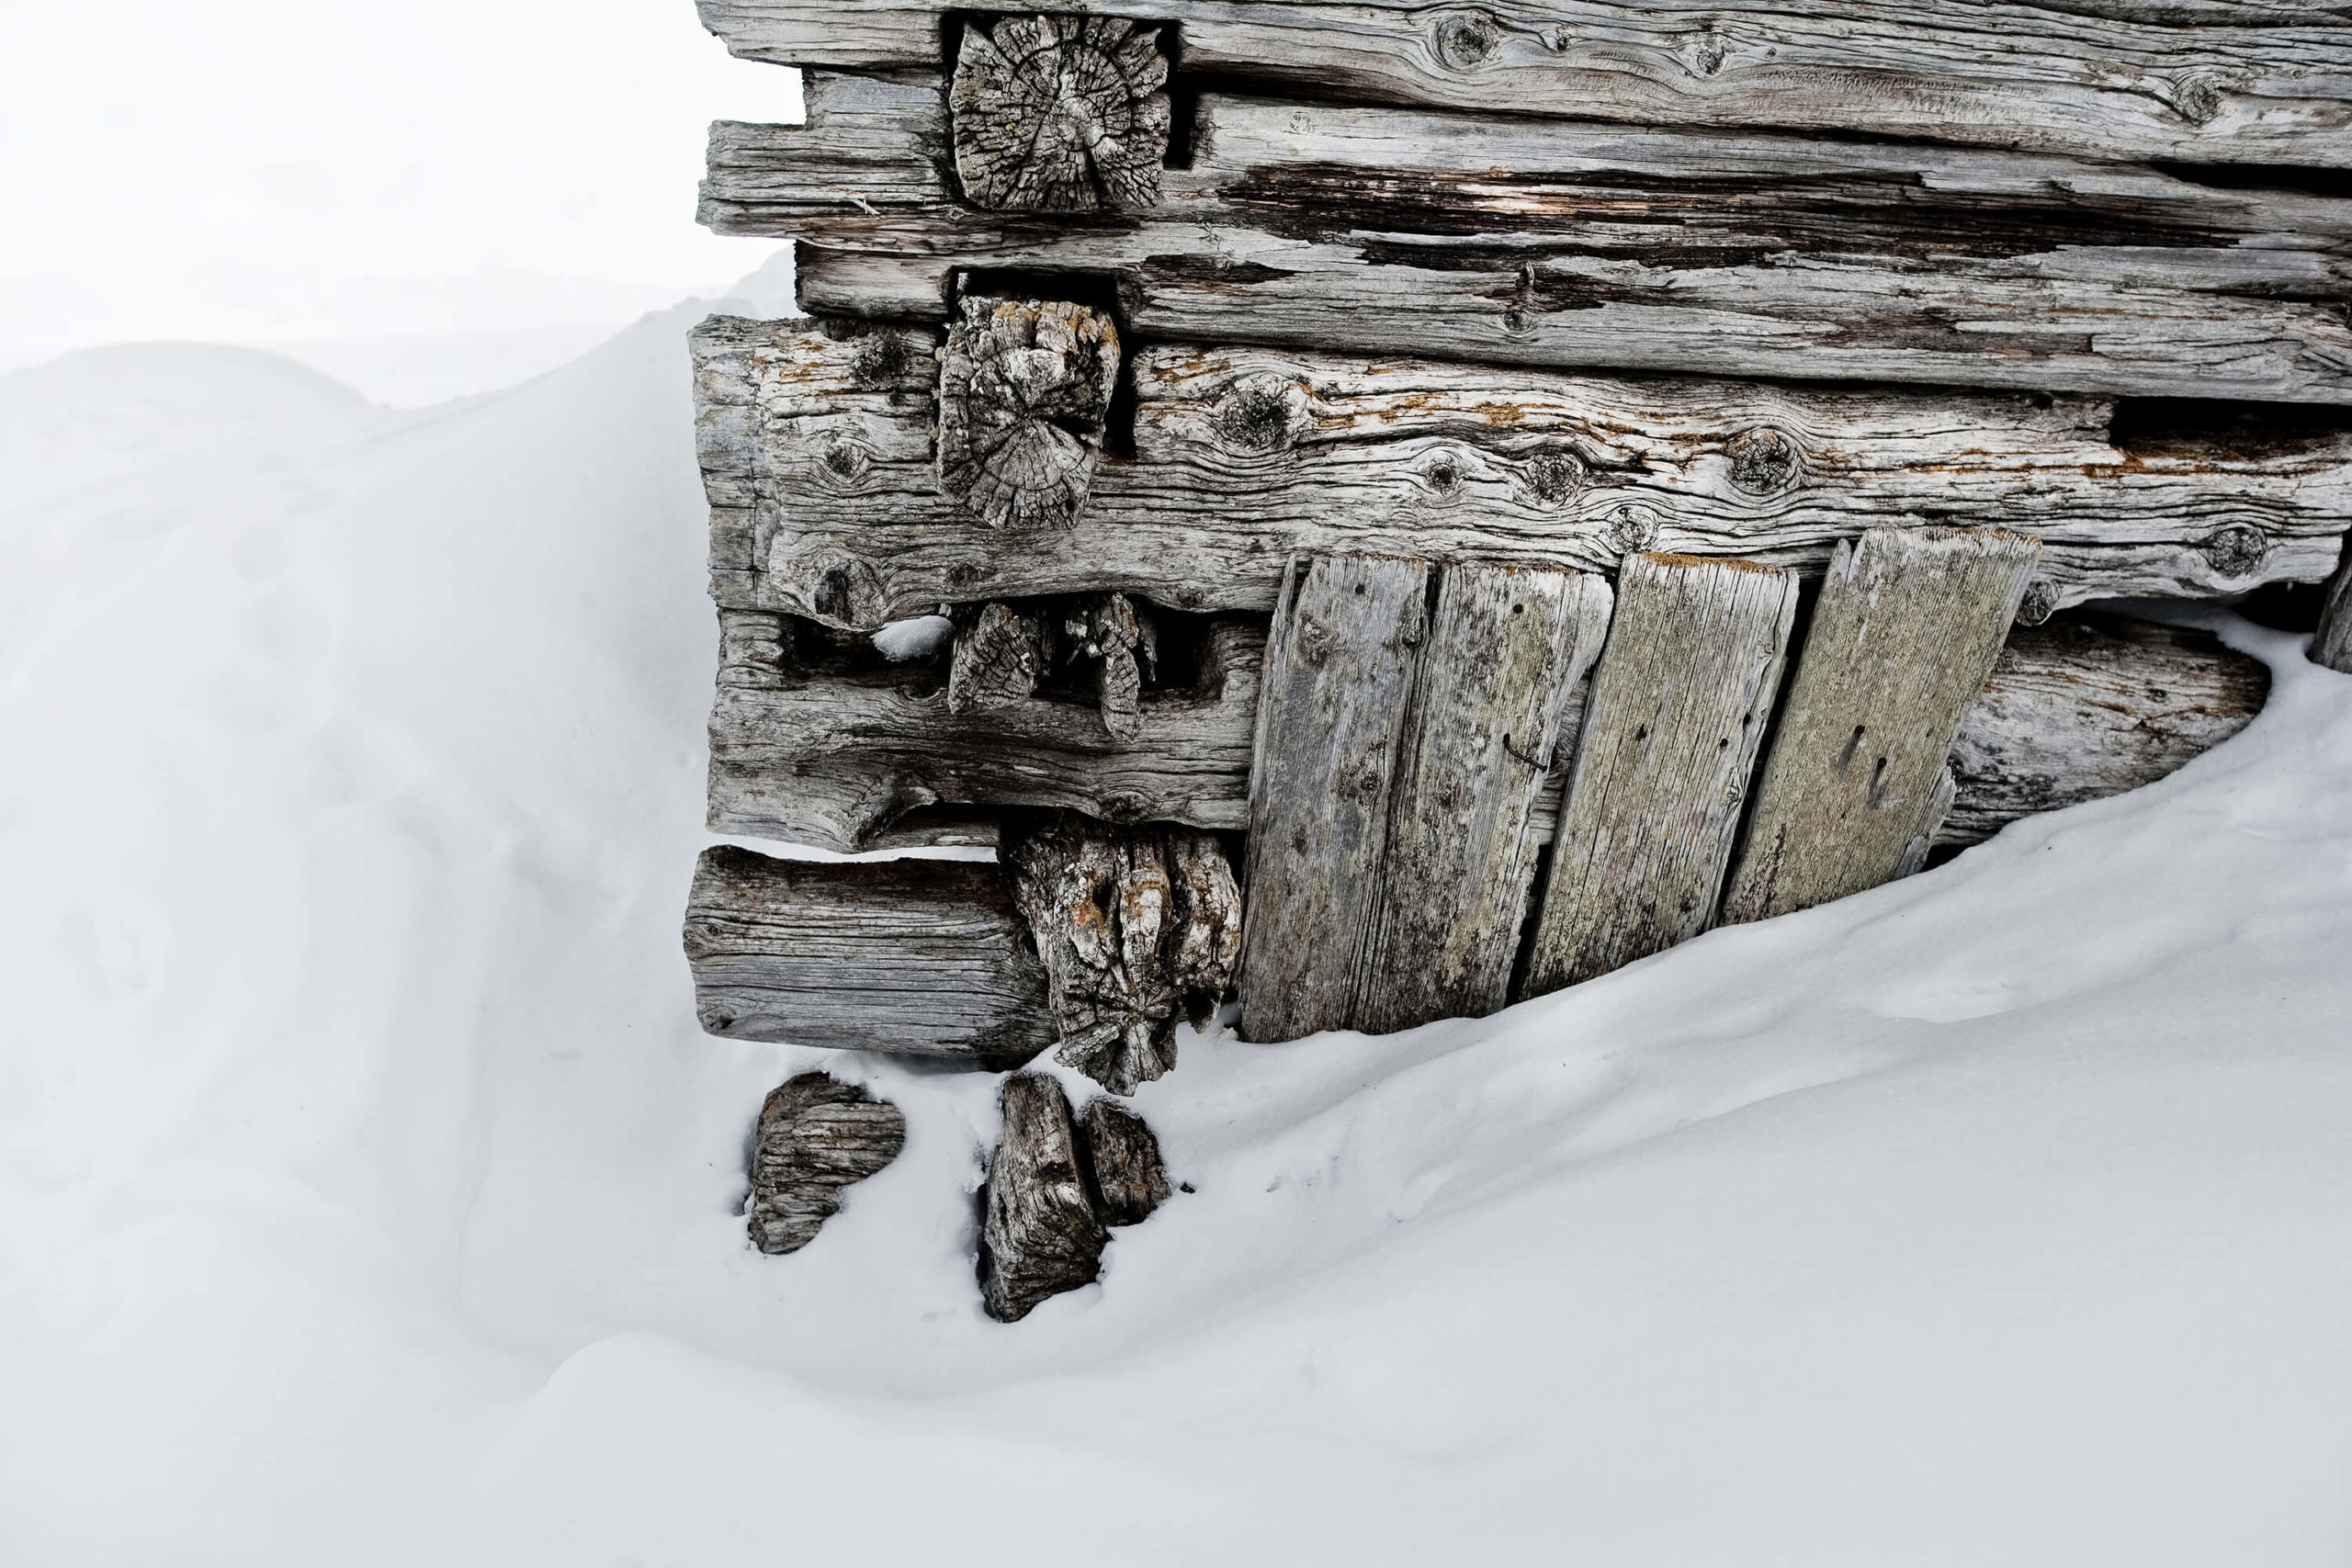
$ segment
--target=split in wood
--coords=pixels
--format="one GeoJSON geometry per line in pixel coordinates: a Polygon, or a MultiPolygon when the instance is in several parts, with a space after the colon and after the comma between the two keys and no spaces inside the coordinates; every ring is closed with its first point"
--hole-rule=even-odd
{"type": "Polygon", "coordinates": [[[818,1070],[795,1076],[769,1094],[761,1109],[752,1149],[747,1226],[753,1244],[764,1254],[788,1254],[808,1245],[827,1220],[840,1210],[842,1190],[878,1172],[896,1158],[905,1143],[905,1118],[897,1107],[818,1070]]]}
{"type": "Polygon", "coordinates": [[[944,350],[939,381],[936,480],[939,491],[992,528],[1066,528],[1075,521],[1087,498],[1120,363],[1118,336],[1107,316],[1067,301],[1020,300],[966,298],[944,350]]]}
{"type": "Polygon", "coordinates": [[[1043,1075],[1022,1072],[1007,1078],[999,1093],[1003,1129],[982,1190],[978,1274],[984,1307],[998,1321],[1016,1322],[1050,1296],[1090,1284],[1097,1278],[1109,1227],[1139,1223],[1170,1196],[1157,1141],[1138,1116],[1105,1100],[1091,1102],[1082,1120],[1075,1119],[1058,1082],[1043,1075]]]}
{"type": "Polygon", "coordinates": [[[956,70],[948,92],[956,175],[969,201],[988,209],[1059,213],[1148,209],[1158,201],[1172,118],[1158,28],[1105,17],[1018,16],[964,26],[956,70]]]}

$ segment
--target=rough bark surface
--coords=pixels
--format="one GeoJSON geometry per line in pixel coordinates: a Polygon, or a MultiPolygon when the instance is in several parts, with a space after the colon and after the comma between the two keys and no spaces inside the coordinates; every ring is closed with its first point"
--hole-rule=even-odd
{"type": "Polygon", "coordinates": [[[1071,1110],[1058,1082],[1042,1075],[1021,1073],[1007,1078],[999,1095],[1004,1131],[989,1164],[981,1197],[982,1222],[978,1272],[984,1307],[998,1321],[1017,1322],[1050,1295],[1080,1288],[1096,1279],[1107,1235],[1087,1194],[1071,1110]]]}
{"type": "Polygon", "coordinates": [[[1053,1042],[1045,971],[1030,950],[1002,871],[992,864],[927,860],[840,864],[782,861],[728,845],[707,849],[699,859],[685,919],[684,938],[702,1028],[715,1034],[818,1046],[944,1057],[991,1069],[1019,1066],[1053,1042]]]}
{"type": "Polygon", "coordinates": [[[949,713],[958,715],[1015,706],[1033,695],[1042,678],[1046,658],[1043,629],[1035,620],[1001,603],[991,602],[980,607],[967,625],[959,625],[953,639],[946,698],[949,713]]]}
{"type": "Polygon", "coordinates": [[[2021,817],[2109,796],[2159,779],[2245,728],[2263,707],[2271,683],[2267,665],[2226,647],[2210,632],[2117,617],[2084,615],[2011,633],[1983,694],[1964,718],[1950,758],[1958,793],[1937,840],[1943,846],[1979,842],[2021,817]]]}
{"type": "Polygon", "coordinates": [[[1293,562],[1272,623],[1261,691],[1254,763],[1250,773],[1240,1027],[1246,1039],[1275,1042],[1354,1023],[1356,988],[1381,887],[1396,772],[1429,617],[1430,565],[1423,560],[1336,555],[1293,562]]]}
{"type": "MultiPolygon", "coordinates": [[[[1091,0],[1090,12],[1178,23],[1187,69],[1209,77],[1310,87],[1320,96],[1612,121],[1823,130],[2114,158],[2343,165],[2352,150],[2352,12],[2340,5],[2278,0],[2108,0],[1958,7],[1928,0],[1846,0],[1759,10],[1683,0],[1487,0],[1478,6],[1432,8],[1409,0],[1091,0]]],[[[739,56],[797,65],[941,70],[944,8],[888,0],[697,0],[703,22],[739,56]]]]}
{"type": "Polygon", "coordinates": [[[1644,555],[1628,558],[1618,580],[1616,613],[1586,710],[1522,988],[1531,997],[1587,979],[1698,935],[1712,925],[1755,766],[1778,693],[1798,594],[1794,573],[1740,562],[1644,555]]]}
{"type": "Polygon", "coordinates": [[[1932,836],[1939,822],[1929,819],[1951,745],[1966,713],[1982,693],[2035,567],[2041,546],[2032,536],[2002,530],[1871,530],[1857,547],[1841,545],[1825,583],[1767,760],[1722,914],[1725,923],[1767,918],[1868,889],[1895,876],[1917,836],[1932,836]]]}
{"type": "Polygon", "coordinates": [[[2323,607],[2309,652],[2310,659],[2337,671],[2352,673],[2352,542],[2347,542],[2342,561],[2328,581],[2323,607]]]}
{"type": "Polygon", "coordinates": [[[936,479],[940,491],[992,528],[1067,528],[1085,503],[1119,367],[1118,337],[1108,317],[1070,302],[967,298],[949,334],[939,381],[936,479]]]}
{"type": "Polygon", "coordinates": [[[1112,1100],[1098,1098],[1087,1104],[1080,1122],[1080,1136],[1093,1180],[1100,1217],[1107,1226],[1119,1227],[1141,1223],[1171,1195],[1159,1143],[1142,1118],[1112,1100]]]}
{"type": "Polygon", "coordinates": [[[1000,854],[1013,876],[1015,897],[1047,974],[1051,1006],[1061,1043],[1057,1057],[1121,1096],[1170,1070],[1176,1060],[1175,1023],[1206,1021],[1231,985],[1240,943],[1242,900],[1222,849],[1211,835],[1179,828],[1117,829],[1067,812],[1035,829],[1009,832],[1000,854]]]}
{"type": "Polygon", "coordinates": [[[748,1230],[753,1244],[764,1254],[788,1254],[806,1247],[841,1206],[841,1190],[878,1172],[897,1157],[905,1143],[905,1118],[897,1107],[819,1070],[790,1077],[766,1097],[758,1120],[751,1157],[748,1230]]]}
{"type": "Polygon", "coordinates": [[[1598,575],[1465,562],[1443,569],[1408,711],[1379,882],[1361,964],[1355,966],[1350,1021],[1370,1032],[1389,1032],[1447,1016],[1484,1016],[1505,1006],[1538,851],[1529,833],[1531,813],[1554,762],[1564,705],[1600,649],[1610,624],[1611,589],[1598,575]]]}
{"type": "Polygon", "coordinates": [[[1157,201],[1171,123],[1167,60],[1159,49],[1159,29],[1105,17],[1022,16],[1001,18],[991,26],[967,22],[948,96],[957,175],[969,200],[986,209],[1060,213],[1149,208],[1157,201]]]}
{"type": "Polygon", "coordinates": [[[1040,695],[958,714],[952,704],[953,668],[944,677],[937,661],[898,666],[845,655],[816,637],[809,624],[768,613],[721,611],[724,643],[738,653],[723,667],[711,716],[708,824],[714,832],[777,838],[846,852],[873,849],[929,821],[942,831],[967,831],[969,824],[937,808],[978,805],[1073,809],[1115,823],[1161,821],[1234,830],[1247,826],[1247,787],[1265,633],[1261,624],[1209,623],[1188,683],[1142,693],[1126,739],[1108,733],[1098,705],[1040,695]]]}
{"type": "Polygon", "coordinates": [[[1104,458],[1075,526],[1010,541],[971,527],[931,482],[933,388],[892,370],[930,354],[922,333],[713,318],[695,333],[704,473],[712,505],[713,594],[727,607],[781,611],[865,629],[950,602],[1123,591],[1184,610],[1272,610],[1289,554],[1357,551],[1438,559],[1482,558],[1611,571],[1628,549],[1748,558],[1818,573],[1837,542],[1894,519],[2030,528],[2046,544],[2031,614],[2101,596],[2218,596],[2272,581],[2318,581],[2335,569],[2352,509],[2352,430],[2269,418],[2256,440],[2236,422],[2123,418],[2109,400],[1562,376],[1498,367],[1233,348],[1151,347],[1135,356],[1135,457],[1104,458]]]}

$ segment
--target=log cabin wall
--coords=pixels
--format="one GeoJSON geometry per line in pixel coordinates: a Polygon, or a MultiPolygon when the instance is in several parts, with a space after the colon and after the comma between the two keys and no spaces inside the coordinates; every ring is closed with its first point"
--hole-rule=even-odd
{"type": "MultiPolygon", "coordinates": [[[[801,319],[707,321],[692,343],[722,649],[709,777],[712,829],[850,851],[930,844],[996,847],[1001,865],[780,866],[734,849],[706,855],[688,928],[706,1028],[1002,1066],[1049,1047],[1120,1095],[1173,1065],[1172,1026],[1236,996],[1245,1038],[1408,1026],[1576,984],[1728,920],[1766,918],[1905,875],[2025,815],[2151,783],[2251,719],[2268,677],[2208,634],[2087,609],[2099,600],[2213,599],[2330,579],[2312,657],[2352,668],[2352,6],[2290,0],[1856,1],[1754,11],[1660,0],[1541,0],[1435,8],[1358,0],[1095,0],[1070,13],[947,9],[888,0],[699,0],[703,20],[737,55],[805,69],[805,125],[714,124],[699,213],[714,230],[795,241],[801,319]]],[[[1025,1188],[989,1209],[991,1237],[1080,1203],[1025,1188]]],[[[1085,1118],[1025,1090],[1018,1119],[1083,1145],[1085,1118]]]]}

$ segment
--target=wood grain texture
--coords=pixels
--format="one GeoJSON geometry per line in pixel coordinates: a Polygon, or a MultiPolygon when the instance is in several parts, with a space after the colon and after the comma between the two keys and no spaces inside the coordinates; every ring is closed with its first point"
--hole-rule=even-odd
{"type": "MultiPolygon", "coordinates": [[[[814,313],[944,318],[958,268],[1092,274],[1116,282],[1125,320],[1147,337],[1417,354],[1528,365],[1851,378],[2128,394],[2352,400],[2352,333],[2336,306],[2352,291],[2352,203],[2292,189],[2232,188],[2142,166],[1947,148],[1607,127],[1210,96],[1203,100],[1189,167],[1169,173],[1160,204],[1143,220],[1071,225],[978,211],[952,199],[852,205],[842,191],[873,158],[854,159],[840,179],[808,168],[797,127],[717,126],[701,216],[718,231],[801,238],[800,303],[814,313]]],[[[933,130],[894,139],[909,161],[894,188],[918,189],[933,130]]]]}
{"type": "Polygon", "coordinates": [[[1740,854],[1722,907],[1724,923],[1768,918],[1865,890],[1894,877],[1916,837],[1932,833],[1946,759],[1966,713],[1981,695],[2040,555],[2039,540],[2006,529],[1871,530],[1857,546],[1841,545],[1825,581],[1758,787],[1740,854]]]}
{"type": "MultiPolygon", "coordinates": [[[[1000,602],[989,602],[972,614],[967,623],[958,626],[953,639],[946,697],[948,711],[956,716],[1017,706],[1034,694],[1046,671],[1045,631],[1035,618],[1000,602]]],[[[727,660],[723,669],[740,669],[735,660],[727,660]]],[[[734,623],[741,628],[747,624],[738,617],[734,623]]]]}
{"type": "Polygon", "coordinates": [[[1521,994],[1534,996],[1589,978],[1698,935],[1712,924],[1756,765],[1777,697],[1798,595],[1794,573],[1743,562],[1640,554],[1627,558],[1618,580],[1616,614],[1584,716],[1560,829],[1556,834],[1521,994]]]}
{"type": "Polygon", "coordinates": [[[1211,1019],[1232,983],[1240,944],[1242,899],[1224,852],[1213,836],[1194,830],[1158,826],[1118,829],[1069,812],[1045,822],[1008,830],[1000,856],[1013,879],[1014,897],[1047,973],[1049,997],[1061,1043],[1056,1056],[1120,1096],[1169,1072],[1176,1063],[1175,1024],[1211,1019]]]}
{"type": "Polygon", "coordinates": [[[2308,653],[2312,660],[2333,670],[2352,674],[2352,542],[2347,542],[2342,560],[2328,581],[2320,617],[2308,653]]]}
{"type": "Polygon", "coordinates": [[[1351,1026],[1385,1033],[1446,1017],[1487,1015],[1505,1006],[1537,859],[1529,819],[1554,761],[1564,705],[1599,653],[1610,625],[1610,586],[1595,574],[1463,562],[1442,570],[1406,718],[1381,870],[1361,961],[1352,965],[1353,997],[1346,1016],[1351,1026]]]}
{"type": "Polygon", "coordinates": [[[720,845],[699,857],[685,919],[684,940],[702,1028],[715,1034],[817,1046],[951,1058],[992,1069],[1018,1066],[1053,1042],[1045,972],[1030,950],[1001,870],[991,864],[929,860],[851,863],[793,863],[720,845]]]}
{"type": "Polygon", "coordinates": [[[1260,625],[1219,621],[1206,626],[1192,683],[1140,693],[1130,736],[1113,736],[1095,704],[1045,695],[956,713],[942,659],[897,665],[844,654],[807,624],[770,613],[721,611],[724,646],[735,651],[722,669],[709,725],[708,824],[712,831],[797,841],[843,852],[879,847],[893,832],[934,807],[978,805],[1074,809],[1114,823],[1164,821],[1232,830],[1247,825],[1246,794],[1265,632],[1260,625]]]}
{"type": "Polygon", "coordinates": [[[1096,1278],[1107,1235],[1087,1192],[1070,1107],[1058,1083],[1042,1074],[1018,1073],[1006,1079],[999,1094],[1003,1130],[983,1184],[978,1274],[984,1307],[998,1321],[1017,1322],[1049,1296],[1090,1284],[1096,1278]]]}
{"type": "Polygon", "coordinates": [[[2210,632],[2113,616],[2080,615],[2042,627],[2013,629],[1981,698],[1970,708],[1950,756],[1958,795],[1937,839],[1940,846],[1978,842],[2021,817],[2112,795],[2158,779],[2242,729],[2265,705],[2271,681],[2262,661],[2225,647],[2210,632]]]}
{"type": "Polygon", "coordinates": [[[1083,506],[1102,439],[1104,420],[1118,377],[1120,352],[1116,332],[1107,316],[1068,301],[964,299],[941,360],[935,473],[938,489],[990,528],[1066,528],[1083,506]]]}
{"type": "Polygon", "coordinates": [[[882,1170],[899,1156],[905,1143],[905,1116],[897,1107],[818,1070],[794,1076],[765,1097],[751,1145],[747,1227],[754,1247],[766,1255],[790,1254],[808,1245],[842,1205],[841,1190],[882,1170]]]}
{"type": "Polygon", "coordinates": [[[1274,615],[1261,682],[1250,798],[1240,993],[1242,1036],[1252,1041],[1276,1041],[1353,1024],[1357,983],[1382,886],[1391,803],[1408,705],[1428,627],[1430,568],[1424,561],[1366,556],[1331,556],[1291,563],[1274,615]]]}
{"type": "Polygon", "coordinates": [[[968,200],[991,209],[1067,213],[1146,209],[1156,203],[1171,127],[1167,60],[1159,49],[1159,29],[1119,18],[1069,16],[1016,16],[961,24],[959,54],[947,93],[958,179],[968,200]]]}
{"type": "MultiPolygon", "coordinates": [[[[1787,127],[2117,157],[2199,162],[2340,164],[2352,155],[2352,14],[2340,5],[2184,0],[1939,6],[1926,0],[1852,0],[1758,11],[1679,0],[1495,0],[1475,6],[1432,8],[1394,0],[1090,0],[1090,12],[1178,22],[1188,73],[1306,88],[1332,96],[1637,123],[1787,127]]],[[[942,9],[892,0],[697,0],[703,22],[741,57],[802,65],[941,70],[942,9]]]]}
{"type": "Polygon", "coordinates": [[[2099,596],[2218,596],[2272,580],[2316,581],[2334,570],[2352,509],[2352,431],[2310,421],[2248,443],[2233,429],[2122,422],[2108,399],[1789,387],[1713,380],[1635,379],[1283,351],[1167,345],[1134,355],[1133,457],[1105,456],[1073,527],[1024,538],[1018,549],[971,525],[931,484],[933,337],[919,331],[712,318],[695,333],[702,466],[712,505],[713,593],[723,606],[784,611],[865,629],[949,602],[1124,591],[1183,609],[1271,611],[1290,554],[1356,550],[1442,560],[1480,558],[1611,570],[1628,550],[1734,557],[1820,572],[1837,541],[1892,521],[2027,527],[2046,541],[2034,615],[2099,596]]]}
{"type": "Polygon", "coordinates": [[[1142,1118],[1114,1100],[1099,1097],[1090,1101],[1079,1120],[1080,1141],[1091,1176],[1098,1213],[1107,1226],[1119,1227],[1139,1224],[1171,1196],[1159,1141],[1142,1118]]]}

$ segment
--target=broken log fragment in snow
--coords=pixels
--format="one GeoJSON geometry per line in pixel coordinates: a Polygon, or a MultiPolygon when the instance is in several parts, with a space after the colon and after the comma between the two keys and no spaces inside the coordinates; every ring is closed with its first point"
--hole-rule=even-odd
{"type": "Polygon", "coordinates": [[[898,1156],[905,1143],[905,1118],[897,1107],[818,1070],[797,1075],[767,1095],[758,1120],[751,1158],[748,1231],[755,1246],[765,1254],[787,1254],[804,1247],[841,1206],[841,1190],[878,1172],[898,1156]]]}
{"type": "Polygon", "coordinates": [[[1378,886],[1353,982],[1352,1023],[1371,1032],[1386,1032],[1452,1016],[1484,1016],[1505,1006],[1538,851],[1529,833],[1530,815],[1557,750],[1562,708],[1600,649],[1611,620],[1611,590],[1598,574],[1464,562],[1442,569],[1408,710],[1378,886]]]}
{"type": "Polygon", "coordinates": [[[2328,581],[2323,606],[2308,655],[2312,660],[2338,671],[2352,673],[2352,540],[2347,540],[2340,564],[2328,581]]]}
{"type": "Polygon", "coordinates": [[[1530,997],[1581,981],[1696,936],[1712,925],[1756,763],[1777,695],[1798,594],[1795,574],[1747,562],[1646,555],[1628,557],[1618,579],[1615,615],[1587,705],[1521,990],[1530,997]]]}
{"type": "Polygon", "coordinates": [[[1051,213],[1138,209],[1156,204],[1171,126],[1167,60],[1159,48],[1159,28],[1105,17],[1013,16],[989,23],[966,22],[946,102],[951,114],[956,173],[967,199],[983,209],[1051,213]]]}
{"type": "Polygon", "coordinates": [[[1937,840],[1939,847],[1977,843],[2019,818],[2111,795],[2159,779],[2245,728],[2263,707],[2270,684],[2269,670],[2260,660],[2225,647],[2209,631],[2112,616],[2086,615],[2010,633],[1983,694],[1965,716],[1949,759],[1958,792],[1937,840]]]}
{"type": "Polygon", "coordinates": [[[978,1273],[984,1307],[998,1321],[1017,1322],[1049,1296],[1080,1288],[1096,1279],[1107,1235],[1087,1193],[1070,1106],[1057,1081],[1042,1075],[1021,1072],[1007,1078],[999,1094],[1004,1129],[983,1183],[978,1273]]]}
{"type": "Polygon", "coordinates": [[[778,860],[729,845],[706,849],[697,863],[684,934],[702,1027],[715,1034],[809,1045],[951,1058],[994,1070],[1019,1066],[1053,1042],[1045,973],[1032,951],[1000,867],[984,863],[932,860],[831,863],[778,860]]]}
{"type": "Polygon", "coordinates": [[[1933,838],[1940,825],[1941,774],[1961,723],[1984,689],[2041,551],[2033,536],[1994,528],[1966,530],[1878,528],[1866,533],[1858,546],[1840,545],[1825,583],[1765,765],[1721,917],[1727,923],[1762,919],[1866,890],[1895,876],[1916,838],[1933,838]]]}
{"type": "Polygon", "coordinates": [[[1067,812],[1044,824],[1009,830],[1000,854],[1012,877],[1014,897],[1048,976],[1048,992],[1060,1042],[1057,1058],[1122,1096],[1167,1073],[1175,1064],[1174,1027],[1180,1020],[1201,1023],[1212,1016],[1232,981],[1240,944],[1241,900],[1230,866],[1214,836],[1176,827],[1112,828],[1067,812]]]}
{"type": "Polygon", "coordinates": [[[936,483],[941,491],[992,528],[1069,527],[1086,501],[1121,360],[1117,333],[1107,316],[1067,301],[1011,300],[969,296],[948,336],[939,378],[936,483]]]}
{"type": "Polygon", "coordinates": [[[1171,1195],[1158,1140],[1141,1118],[1114,1100],[1098,1097],[1088,1103],[1080,1120],[1080,1138],[1098,1202],[1097,1213],[1106,1226],[1120,1227],[1141,1223],[1171,1195]]]}

